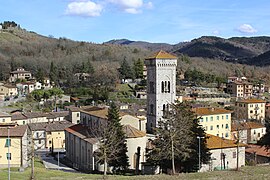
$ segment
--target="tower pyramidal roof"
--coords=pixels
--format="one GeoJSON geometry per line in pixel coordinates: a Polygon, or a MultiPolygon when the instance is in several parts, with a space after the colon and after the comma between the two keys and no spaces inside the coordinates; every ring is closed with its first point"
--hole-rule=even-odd
{"type": "Polygon", "coordinates": [[[161,50],[157,52],[153,55],[145,59],[177,59],[177,57],[162,50],[161,50]]]}

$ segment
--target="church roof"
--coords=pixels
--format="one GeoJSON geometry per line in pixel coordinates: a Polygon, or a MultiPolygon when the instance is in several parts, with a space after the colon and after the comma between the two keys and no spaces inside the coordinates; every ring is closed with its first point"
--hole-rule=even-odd
{"type": "Polygon", "coordinates": [[[135,128],[129,125],[125,125],[123,128],[123,130],[125,133],[127,138],[136,138],[143,137],[147,134],[146,133],[135,128]]]}
{"type": "Polygon", "coordinates": [[[162,50],[158,51],[160,52],[157,52],[153,55],[145,59],[177,59],[177,57],[162,50]]]}

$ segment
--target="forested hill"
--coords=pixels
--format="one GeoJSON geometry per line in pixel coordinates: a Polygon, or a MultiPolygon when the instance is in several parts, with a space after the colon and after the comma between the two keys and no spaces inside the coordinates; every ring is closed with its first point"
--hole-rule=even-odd
{"type": "Polygon", "coordinates": [[[269,75],[265,73],[267,68],[262,69],[253,67],[252,65],[264,66],[265,65],[270,65],[269,55],[270,47],[270,37],[234,38],[226,39],[215,37],[203,37],[187,42],[172,45],[164,43],[154,43],[139,41],[131,41],[126,39],[118,40],[114,40],[101,44],[97,44],[89,42],[76,41],[70,40],[64,37],[60,38],[48,37],[42,36],[34,32],[30,32],[18,27],[10,27],[0,30],[0,81],[5,79],[9,76],[9,72],[14,69],[21,66],[30,71],[35,75],[41,71],[45,76],[49,75],[51,64],[52,61],[57,69],[59,78],[67,79],[75,73],[81,72],[86,62],[91,62],[97,72],[108,74],[109,77],[117,77],[117,69],[119,65],[124,59],[132,65],[134,60],[143,59],[151,54],[155,51],[162,49],[180,56],[179,57],[179,72],[183,73],[188,69],[192,69],[196,68],[200,71],[224,77],[230,75],[234,75],[240,72],[244,75],[250,76],[254,76],[258,78],[265,78],[270,81],[269,75]],[[180,58],[184,54],[192,58],[180,58]],[[244,63],[249,65],[242,65],[238,63],[244,63]]]}
{"type": "Polygon", "coordinates": [[[125,39],[117,40],[113,40],[105,43],[108,44],[117,44],[148,49],[150,50],[163,49],[174,53],[179,55],[183,54],[187,55],[191,57],[200,57],[214,59],[224,60],[230,62],[247,64],[254,65],[269,65],[269,60],[268,56],[260,56],[261,54],[265,53],[270,50],[270,37],[235,37],[227,39],[211,36],[204,36],[189,42],[183,42],[173,45],[162,43],[152,43],[140,41],[132,41],[125,39]],[[259,59],[260,62],[256,62],[259,55],[259,59]],[[265,60],[268,63],[264,63],[265,60]]]}
{"type": "Polygon", "coordinates": [[[96,68],[101,68],[108,65],[111,68],[120,66],[119,63],[125,59],[130,62],[139,58],[143,59],[153,52],[149,51],[149,50],[126,46],[105,44],[98,44],[86,42],[73,41],[63,37],[58,39],[51,37],[47,37],[39,35],[34,32],[27,31],[18,27],[14,27],[0,30],[0,71],[2,76],[8,76],[11,70],[17,67],[22,66],[26,69],[31,71],[35,74],[40,67],[47,75],[52,61],[56,66],[66,71],[69,71],[80,66],[84,62],[91,61],[96,68]]]}

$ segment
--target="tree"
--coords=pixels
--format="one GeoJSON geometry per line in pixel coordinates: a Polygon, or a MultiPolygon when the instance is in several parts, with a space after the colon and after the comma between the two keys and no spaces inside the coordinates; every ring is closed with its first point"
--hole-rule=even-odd
{"type": "Polygon", "coordinates": [[[107,116],[108,120],[107,124],[100,129],[100,134],[99,152],[96,154],[98,158],[99,162],[100,162],[105,165],[104,166],[104,175],[106,175],[107,171],[107,164],[112,167],[113,167],[113,172],[116,173],[125,173],[129,165],[128,161],[126,141],[125,136],[122,125],[120,124],[120,120],[119,111],[115,104],[113,103],[112,102],[108,111],[108,115],[107,116]]]}
{"type": "Polygon", "coordinates": [[[45,77],[44,71],[40,68],[39,67],[36,75],[36,77],[37,81],[43,84],[44,82],[44,75],[45,77]]]}
{"type": "MultiPolygon", "coordinates": [[[[197,167],[198,161],[194,161],[195,156],[197,152],[197,141],[196,143],[197,136],[205,137],[204,130],[199,126],[194,113],[190,109],[189,105],[185,103],[178,104],[170,104],[171,109],[164,112],[164,120],[159,122],[159,127],[155,129],[157,137],[153,142],[154,147],[148,154],[148,162],[158,165],[163,169],[172,168],[172,174],[175,174],[176,170],[176,166],[184,171],[194,171],[199,168],[197,167]]],[[[205,146],[205,141],[202,141],[201,143],[203,154],[207,154],[205,146]]],[[[204,162],[204,159],[201,160],[204,162]]]]}
{"type": "Polygon", "coordinates": [[[50,67],[49,77],[52,82],[56,83],[57,81],[56,82],[57,78],[57,68],[58,67],[54,66],[54,64],[52,60],[50,67]]]}
{"type": "Polygon", "coordinates": [[[49,91],[50,95],[54,97],[54,111],[56,111],[56,102],[57,98],[63,97],[62,96],[64,92],[62,92],[64,91],[59,88],[51,88],[53,89],[49,89],[49,91]]]}
{"type": "Polygon", "coordinates": [[[143,61],[139,58],[136,62],[135,60],[133,66],[135,78],[143,78],[143,65],[144,67],[143,61]]]}
{"type": "Polygon", "coordinates": [[[119,69],[118,69],[120,74],[120,78],[123,79],[133,78],[132,79],[134,78],[134,74],[131,68],[126,59],[125,57],[121,64],[119,69]]]}

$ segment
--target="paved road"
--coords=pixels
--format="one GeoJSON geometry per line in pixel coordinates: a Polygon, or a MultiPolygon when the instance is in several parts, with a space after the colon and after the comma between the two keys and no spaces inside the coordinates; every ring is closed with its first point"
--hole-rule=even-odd
{"type": "MultiPolygon", "coordinates": [[[[72,172],[77,172],[77,171],[59,162],[59,167],[58,165],[58,161],[56,160],[51,156],[46,156],[45,154],[41,156],[41,157],[43,161],[43,163],[46,169],[51,169],[60,170],[72,172]]],[[[61,155],[60,153],[60,157],[61,159],[61,155]]]]}

